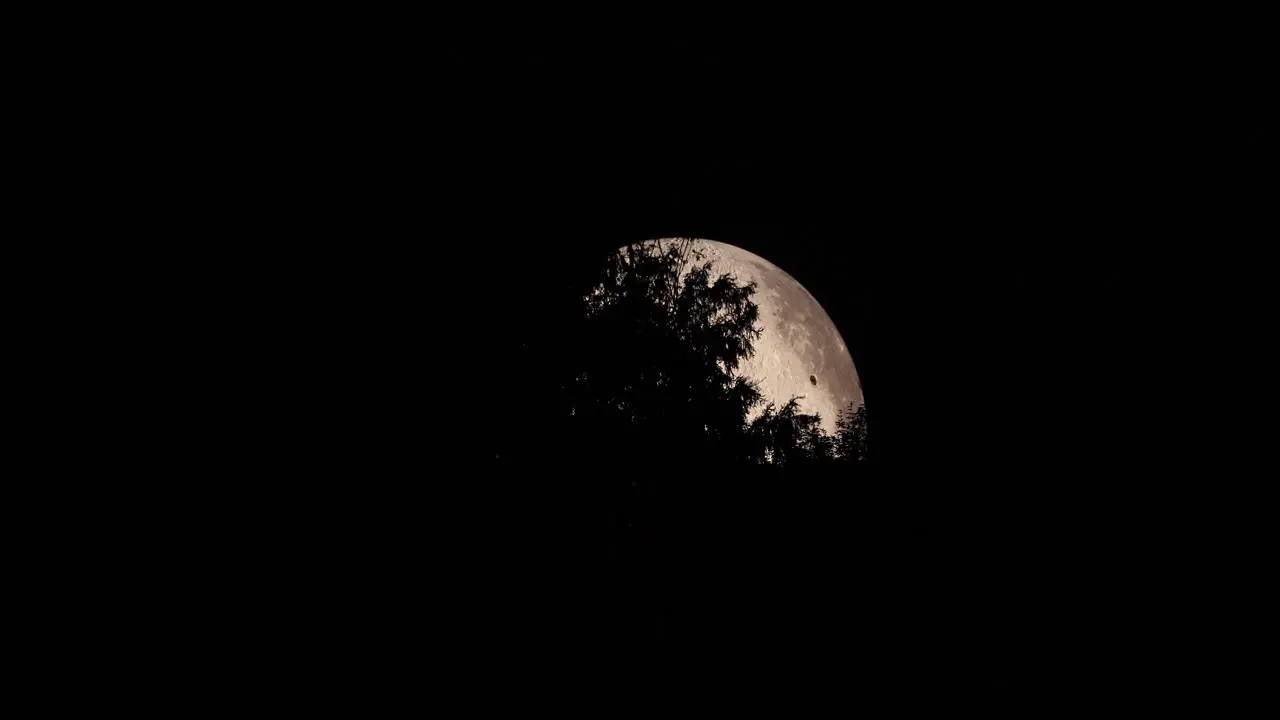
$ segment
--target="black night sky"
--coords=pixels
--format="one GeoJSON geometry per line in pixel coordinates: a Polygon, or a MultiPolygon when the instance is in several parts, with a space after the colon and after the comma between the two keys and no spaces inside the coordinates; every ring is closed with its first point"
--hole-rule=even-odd
{"type": "Polygon", "coordinates": [[[1179,276],[1165,261],[1169,244],[1219,207],[1248,197],[1249,148],[1262,137],[1249,107],[1214,143],[1186,143],[1189,85],[1249,98],[1247,79],[1125,52],[1083,60],[1065,50],[976,50],[955,42],[930,53],[908,52],[886,39],[859,43],[708,41],[695,37],[639,43],[446,42],[420,53],[414,44],[362,42],[359,63],[336,51],[263,100],[282,107],[250,197],[304,223],[261,226],[273,243],[244,242],[267,278],[288,275],[259,334],[272,353],[273,401],[293,458],[306,458],[307,476],[272,494],[271,507],[315,510],[288,514],[294,571],[259,573],[282,599],[271,612],[320,657],[375,657],[350,673],[375,683],[417,674],[503,692],[586,697],[582,685],[607,692],[609,709],[676,688],[743,692],[755,682],[879,707],[906,699],[947,707],[1024,707],[1060,692],[1107,692],[1131,682],[1129,660],[1161,646],[1153,576],[1168,563],[1126,514],[1145,503],[1152,482],[1131,459],[1152,430],[1135,419],[1162,392],[1137,381],[1155,371],[1136,352],[1164,327],[1154,311],[1179,276]],[[866,394],[873,458],[856,477],[797,474],[663,497],[643,533],[625,530],[596,479],[622,477],[631,460],[566,471],[575,442],[547,420],[556,390],[546,381],[572,330],[558,319],[603,251],[654,237],[702,237],[737,245],[769,259],[805,285],[827,310],[850,348],[866,394]],[[1232,186],[1188,204],[1188,183],[1209,167],[1236,169],[1232,186]],[[319,638],[300,630],[311,613],[330,628],[319,638]],[[324,595],[324,611],[300,601],[324,595]],[[441,655],[428,668],[417,650],[441,655]]]}

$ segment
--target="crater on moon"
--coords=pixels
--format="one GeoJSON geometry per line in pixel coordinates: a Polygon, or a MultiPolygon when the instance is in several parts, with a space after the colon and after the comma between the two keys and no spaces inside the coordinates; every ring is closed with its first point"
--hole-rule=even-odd
{"type": "MultiPolygon", "coordinates": [[[[835,325],[818,302],[799,282],[768,260],[735,246],[711,240],[694,239],[689,264],[710,261],[712,279],[728,273],[740,283],[755,282],[757,286],[753,299],[759,307],[761,336],[754,342],[754,355],[739,366],[739,373],[757,382],[763,402],[753,410],[748,419],[758,416],[767,402],[779,408],[796,395],[802,412],[820,414],[822,427],[829,433],[834,433],[837,413],[851,404],[856,408],[863,403],[861,387],[853,361],[835,325]],[[819,376],[823,382],[817,390],[819,376]]],[[[648,242],[667,247],[678,239],[665,238],[648,242]]]]}

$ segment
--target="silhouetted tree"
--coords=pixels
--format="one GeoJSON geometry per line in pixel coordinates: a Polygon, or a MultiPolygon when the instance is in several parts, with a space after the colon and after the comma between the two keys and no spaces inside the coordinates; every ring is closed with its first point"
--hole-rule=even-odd
{"type": "Polygon", "coordinates": [[[833,459],[831,440],[822,430],[820,415],[800,413],[798,402],[800,396],[791,398],[779,411],[771,402],[751,424],[749,432],[754,441],[756,461],[783,467],[793,467],[809,465],[833,459]]]}
{"type": "Polygon", "coordinates": [[[860,405],[855,409],[851,403],[838,413],[836,421],[836,433],[833,439],[835,456],[843,460],[857,462],[866,460],[868,452],[866,415],[865,405],[860,405]]]}
{"type": "Polygon", "coordinates": [[[570,413],[606,444],[646,448],[646,459],[652,460],[679,445],[681,450],[724,457],[741,453],[745,413],[759,401],[759,394],[749,380],[736,373],[741,361],[751,356],[759,310],[751,300],[754,284],[741,285],[729,276],[713,277],[710,263],[689,265],[689,243],[632,245],[606,258],[596,283],[584,298],[579,361],[573,377],[566,382],[570,413]]]}

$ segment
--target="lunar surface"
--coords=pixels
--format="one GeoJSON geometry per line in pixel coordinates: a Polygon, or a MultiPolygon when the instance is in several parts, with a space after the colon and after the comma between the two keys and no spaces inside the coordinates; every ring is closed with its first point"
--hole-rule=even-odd
{"type": "MultiPolygon", "coordinates": [[[[754,355],[738,367],[740,373],[756,381],[764,402],[752,411],[750,420],[761,414],[765,403],[773,402],[779,409],[794,396],[803,396],[798,402],[802,412],[820,414],[823,429],[834,433],[837,413],[851,404],[856,408],[863,403],[862,389],[852,358],[833,322],[814,297],[796,280],[768,260],[740,248],[720,242],[699,239],[693,242],[689,263],[712,261],[712,278],[729,273],[741,284],[753,281],[758,285],[753,299],[759,307],[761,336],[754,342],[754,355]]],[[[664,246],[675,239],[652,240],[664,246]]]]}

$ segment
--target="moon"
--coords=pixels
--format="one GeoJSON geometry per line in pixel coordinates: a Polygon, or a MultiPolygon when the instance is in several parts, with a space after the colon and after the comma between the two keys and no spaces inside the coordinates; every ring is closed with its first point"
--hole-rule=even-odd
{"type": "MultiPolygon", "coordinates": [[[[823,430],[834,434],[837,413],[852,404],[855,409],[864,403],[860,381],[851,356],[836,326],[812,294],[786,272],[766,259],[733,245],[705,239],[694,239],[690,253],[689,263],[712,261],[712,277],[729,274],[742,284],[754,281],[757,287],[753,299],[759,309],[761,334],[754,344],[754,355],[739,366],[739,373],[757,382],[763,402],[751,411],[748,420],[760,416],[765,404],[772,402],[779,409],[794,396],[803,396],[797,401],[802,412],[820,415],[823,430]]],[[[678,239],[663,238],[647,241],[665,247],[678,239]]]]}

